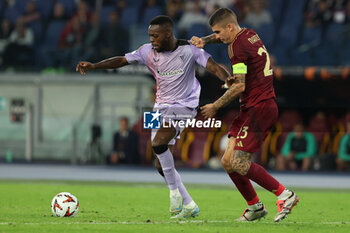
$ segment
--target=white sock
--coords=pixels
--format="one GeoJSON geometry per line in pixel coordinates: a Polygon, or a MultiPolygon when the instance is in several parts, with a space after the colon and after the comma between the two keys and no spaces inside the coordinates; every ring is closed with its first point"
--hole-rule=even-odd
{"type": "Polygon", "coordinates": [[[162,167],[163,172],[166,182],[167,183],[170,190],[174,190],[178,188],[177,187],[175,171],[174,159],[172,154],[168,148],[166,151],[160,154],[156,154],[162,167]]]}
{"type": "Polygon", "coordinates": [[[255,210],[259,209],[264,205],[260,202],[262,201],[258,201],[257,203],[252,205],[248,205],[248,209],[251,210],[255,210]]]}
{"type": "Polygon", "coordinates": [[[286,189],[278,196],[277,195],[278,200],[284,200],[288,198],[292,193],[290,190],[286,189]]]}
{"type": "Polygon", "coordinates": [[[183,208],[188,208],[192,209],[195,208],[196,204],[193,200],[188,204],[183,206],[185,207],[183,208]]]}
{"type": "Polygon", "coordinates": [[[175,196],[180,196],[178,195],[182,196],[181,195],[178,188],[177,188],[173,190],[170,190],[170,197],[175,196]]]}

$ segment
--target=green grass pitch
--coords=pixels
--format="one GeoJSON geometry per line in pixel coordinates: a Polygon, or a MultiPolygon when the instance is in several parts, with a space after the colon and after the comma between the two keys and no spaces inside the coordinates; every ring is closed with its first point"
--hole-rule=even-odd
{"type": "Polygon", "coordinates": [[[266,218],[258,222],[244,223],[237,223],[233,220],[240,216],[246,207],[245,202],[236,189],[226,186],[186,185],[190,193],[201,209],[199,217],[183,221],[173,221],[169,219],[169,193],[165,184],[139,184],[104,182],[44,181],[22,181],[0,180],[0,233],[7,232],[130,232],[160,232],[164,233],[171,232],[206,232],[217,233],[230,232],[255,233],[259,232],[272,233],[305,232],[310,233],[329,232],[350,232],[350,190],[294,189],[300,197],[300,202],[286,219],[279,223],[274,223],[273,219],[277,210],[275,203],[276,199],[272,194],[262,189],[257,190],[259,196],[266,206],[269,212],[266,218]],[[70,192],[79,198],[80,206],[78,216],[71,218],[60,218],[52,216],[50,206],[52,197],[62,191],[70,192]]]}

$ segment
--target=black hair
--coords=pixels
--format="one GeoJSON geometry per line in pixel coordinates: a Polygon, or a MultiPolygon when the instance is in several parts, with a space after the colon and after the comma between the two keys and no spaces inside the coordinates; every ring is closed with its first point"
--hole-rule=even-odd
{"type": "Polygon", "coordinates": [[[212,26],[213,26],[218,23],[229,17],[233,17],[237,22],[237,18],[235,13],[231,10],[227,8],[220,8],[217,10],[210,16],[209,21],[209,25],[212,26]]]}
{"type": "Polygon", "coordinates": [[[172,19],[168,16],[164,15],[159,15],[161,16],[158,16],[154,18],[150,21],[150,25],[154,25],[167,26],[172,28],[174,27],[174,23],[172,19]]]}

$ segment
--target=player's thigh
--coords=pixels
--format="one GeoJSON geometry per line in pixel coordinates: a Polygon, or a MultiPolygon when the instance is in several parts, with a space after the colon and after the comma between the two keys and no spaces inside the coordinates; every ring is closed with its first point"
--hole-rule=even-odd
{"type": "Polygon", "coordinates": [[[157,131],[153,139],[152,140],[152,146],[167,145],[176,135],[177,130],[173,127],[164,128],[162,125],[161,128],[157,130],[157,131]]]}

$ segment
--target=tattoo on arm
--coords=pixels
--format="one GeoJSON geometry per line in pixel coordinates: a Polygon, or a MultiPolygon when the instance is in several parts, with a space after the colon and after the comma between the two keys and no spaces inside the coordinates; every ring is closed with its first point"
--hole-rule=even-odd
{"type": "Polygon", "coordinates": [[[212,34],[201,38],[205,43],[205,44],[216,43],[222,43],[221,40],[216,39],[215,33],[212,34]]]}
{"type": "Polygon", "coordinates": [[[218,64],[211,58],[209,58],[206,67],[206,69],[211,73],[218,77],[220,80],[224,81],[232,75],[225,69],[225,68],[218,64]]]}
{"type": "Polygon", "coordinates": [[[225,106],[231,102],[241,94],[245,89],[245,74],[238,74],[234,75],[237,80],[234,84],[230,86],[230,87],[219,99],[214,102],[215,107],[218,109],[219,109],[225,106]]]}
{"type": "Polygon", "coordinates": [[[247,174],[251,165],[251,161],[250,161],[252,153],[236,150],[235,149],[233,156],[231,157],[231,161],[232,169],[236,172],[243,176],[247,174]]]}

